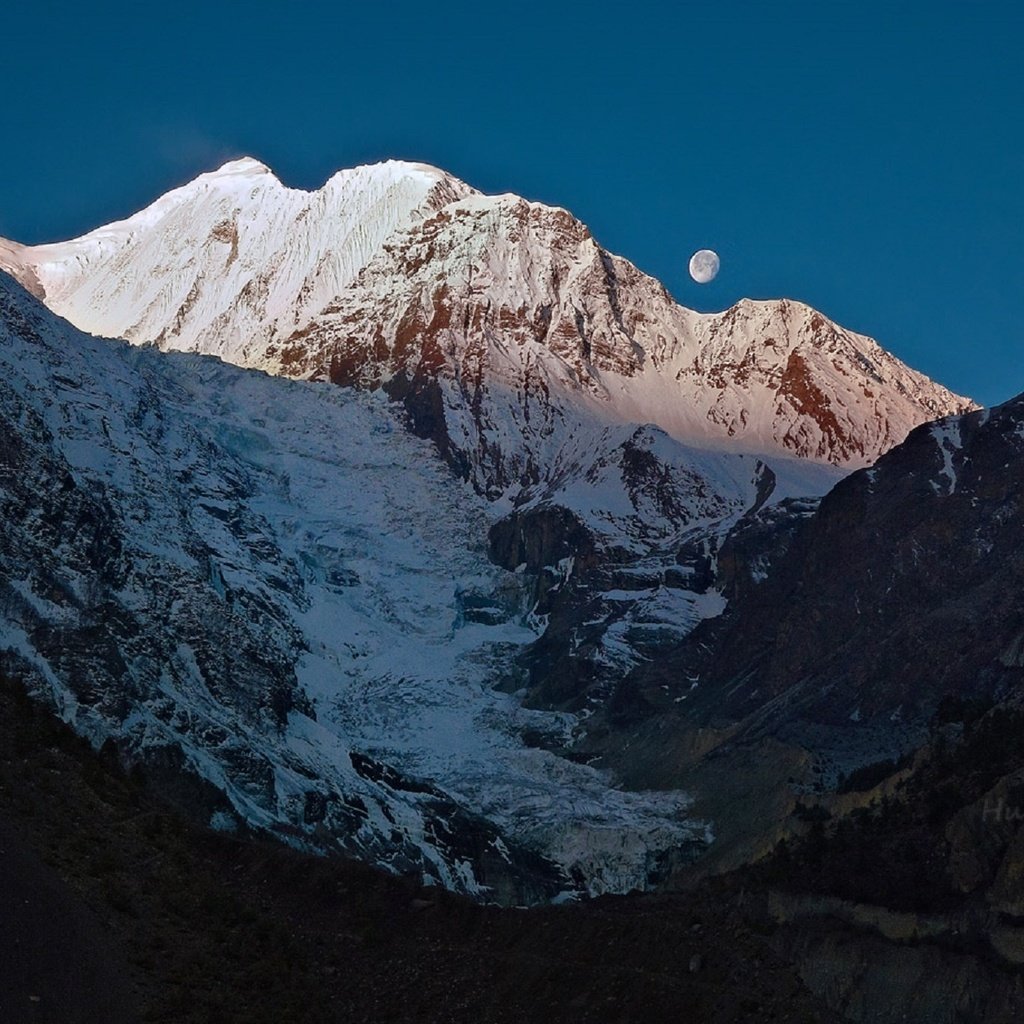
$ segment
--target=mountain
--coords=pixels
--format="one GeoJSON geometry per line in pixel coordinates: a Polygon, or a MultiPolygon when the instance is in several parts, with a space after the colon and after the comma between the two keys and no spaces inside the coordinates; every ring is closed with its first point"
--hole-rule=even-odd
{"type": "Polygon", "coordinates": [[[667,905],[693,916],[689,942],[713,930],[708,978],[735,993],[734,939],[756,933],[829,1009],[850,1019],[1017,1020],[1022,1005],[1024,632],[1024,397],[983,412],[910,370],[872,343],[796,302],[743,302],[722,314],[701,315],[675,305],[659,284],[601,248],[570,214],[510,196],[484,197],[439,170],[395,163],[341,173],[316,194],[286,189],[261,165],[245,159],[203,176],[131,219],[71,242],[36,247],[0,242],[0,293],[0,678],[14,677],[91,741],[141,769],[158,790],[219,831],[268,833],[304,850],[340,853],[484,900],[524,904],[636,889],[697,887],[667,905]],[[55,316],[61,309],[84,327],[126,336],[134,345],[88,336],[55,316]]]}
{"type": "Polygon", "coordinates": [[[706,827],[685,815],[685,795],[620,792],[607,775],[537,748],[537,737],[563,737],[575,723],[569,716],[524,709],[508,692],[519,687],[513,656],[537,636],[528,619],[524,580],[489,563],[484,542],[496,512],[470,488],[453,480],[429,444],[408,434],[383,396],[281,380],[193,354],[166,354],[82,335],[5,277],[0,278],[0,672],[19,680],[98,746],[106,741],[217,828],[261,828],[300,846],[344,852],[402,873],[497,901],[530,902],[567,892],[644,888],[664,860],[704,845],[706,827]]]}
{"type": "Polygon", "coordinates": [[[907,367],[867,338],[844,330],[807,306],[790,301],[742,302],[722,314],[699,314],[675,304],[661,284],[599,246],[587,228],[567,212],[510,195],[484,196],[440,170],[397,161],[340,172],[312,194],[287,188],[260,162],[243,158],[177,189],[133,217],[69,242],[34,247],[0,244],[0,262],[55,311],[85,330],[160,347],[215,354],[240,365],[385,394],[403,406],[412,433],[432,441],[453,470],[508,517],[492,534],[490,552],[499,565],[536,575],[534,617],[548,638],[525,659],[532,701],[575,711],[607,694],[620,673],[650,658],[722,606],[718,597],[693,590],[687,550],[713,560],[721,539],[746,512],[794,498],[822,496],[849,468],[868,464],[922,422],[972,405],[907,367]]]}
{"type": "Polygon", "coordinates": [[[996,408],[944,419],[921,427],[870,468],[844,479],[823,501],[785,563],[778,566],[745,616],[744,629],[732,635],[713,666],[716,683],[754,670],[763,689],[777,696],[798,679],[802,690],[822,696],[799,699],[802,710],[832,724],[853,723],[856,731],[895,721],[907,726],[930,716],[943,698],[961,700],[1002,694],[1024,682],[1024,604],[1019,600],[1024,567],[1020,552],[1024,506],[1024,399],[1018,398],[996,408]]]}
{"type": "Polygon", "coordinates": [[[593,424],[652,423],[686,443],[749,452],[776,452],[842,466],[868,464],[922,421],[967,408],[970,404],[906,367],[868,338],[845,331],[799,302],[743,302],[722,314],[699,314],[676,305],[661,284],[600,247],[587,228],[567,212],[510,195],[484,196],[439,169],[394,161],[337,173],[315,193],[286,188],[262,163],[245,157],[176,189],[136,215],[71,241],[32,247],[3,243],[0,264],[60,315],[91,333],[220,356],[232,362],[290,376],[385,389],[405,402],[417,433],[433,438],[461,473],[492,498],[549,478],[566,438],[593,424]]]}
{"type": "MultiPolygon", "coordinates": [[[[4,615],[10,672],[24,676],[84,733],[113,740],[171,780],[183,772],[203,781],[211,815],[279,831],[299,842],[340,849],[480,895],[511,901],[654,885],[718,834],[714,817],[690,816],[685,788],[661,795],[660,745],[627,750],[637,720],[646,720],[645,678],[693,633],[717,628],[773,565],[824,494],[852,468],[869,463],[921,422],[972,406],[801,303],[744,301],[720,315],[680,308],[660,284],[602,248],[570,213],[510,196],[483,196],[440,170],[395,162],[341,172],[312,194],[284,187],[263,164],[245,158],[201,176],[133,217],[69,242],[30,247],[0,241],[0,263],[53,312],[4,284],[11,435],[40,469],[12,471],[4,569],[10,581],[4,615]],[[88,331],[126,337],[135,348],[88,337],[53,319],[54,311],[88,331]],[[70,547],[57,541],[66,523],[90,525],[70,547]],[[601,756],[619,779],[585,764],[601,756]],[[728,575],[739,557],[754,569],[728,575]]],[[[661,695],[682,703],[676,682],[657,682],[661,695]]]]}

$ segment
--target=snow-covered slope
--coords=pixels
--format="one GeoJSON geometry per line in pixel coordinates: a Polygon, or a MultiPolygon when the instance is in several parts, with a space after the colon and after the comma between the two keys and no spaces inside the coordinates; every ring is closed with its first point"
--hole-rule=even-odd
{"type": "Polygon", "coordinates": [[[26,248],[5,242],[0,261],[53,309],[87,331],[219,355],[231,361],[287,375],[386,389],[406,403],[418,433],[430,437],[477,488],[493,496],[545,479],[563,444],[581,428],[580,413],[600,425],[651,422],[685,443],[745,452],[777,452],[848,467],[867,464],[924,421],[971,405],[903,365],[871,340],[844,330],[810,308],[790,301],[740,303],[724,313],[701,315],[675,304],[661,284],[600,247],[585,226],[567,212],[511,196],[482,196],[440,170],[395,162],[341,172],[314,194],[287,189],[257,161],[241,159],[170,193],[136,216],[69,242],[26,248]]]}
{"type": "Polygon", "coordinates": [[[108,225],[70,242],[26,248],[0,241],[0,264],[62,316],[92,334],[217,355],[241,365],[259,365],[270,339],[302,328],[323,305],[345,288],[397,227],[404,227],[472,190],[446,174],[424,165],[395,162],[341,171],[314,193],[286,188],[264,164],[244,157],[169,193],[129,219],[108,225]]]}
{"type": "Polygon", "coordinates": [[[468,892],[516,902],[551,897],[563,889],[622,890],[644,885],[658,863],[706,841],[705,826],[685,819],[686,796],[621,792],[607,776],[538,748],[538,736],[556,746],[577,724],[573,716],[525,710],[511,694],[519,685],[513,658],[534,638],[520,576],[497,568],[486,557],[485,537],[496,513],[466,484],[454,481],[429,444],[406,433],[384,396],[280,380],[192,354],[163,353],[81,335],[0,274],[0,669],[23,677],[75,727],[98,743],[109,736],[174,792],[187,774],[205,780],[207,814],[224,826],[237,817],[314,847],[340,850],[468,892]]]}

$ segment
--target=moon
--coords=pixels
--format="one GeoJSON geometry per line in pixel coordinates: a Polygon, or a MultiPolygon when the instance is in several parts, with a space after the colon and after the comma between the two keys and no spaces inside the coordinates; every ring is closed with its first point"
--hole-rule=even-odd
{"type": "Polygon", "coordinates": [[[700,284],[706,284],[710,282],[717,276],[720,266],[719,256],[711,249],[702,249],[695,252],[689,260],[689,272],[694,281],[700,284]]]}

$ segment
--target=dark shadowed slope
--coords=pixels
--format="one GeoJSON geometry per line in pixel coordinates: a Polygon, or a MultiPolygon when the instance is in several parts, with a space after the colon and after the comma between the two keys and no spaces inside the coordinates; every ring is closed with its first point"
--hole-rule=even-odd
{"type": "MultiPolygon", "coordinates": [[[[572,906],[516,911],[480,906],[438,889],[423,889],[353,862],[305,856],[273,844],[194,829],[106,756],[100,756],[11,685],[0,686],[0,817],[28,849],[39,851],[54,867],[31,866],[25,896],[40,906],[53,876],[58,873],[93,909],[80,912],[104,928],[69,934],[63,948],[89,966],[105,948],[103,971],[120,973],[126,960],[138,981],[143,1020],[168,1024],[394,1022],[532,1022],[542,1018],[567,1022],[789,1021],[806,1023],[834,1021],[731,902],[709,891],[689,897],[614,898],[572,906]]],[[[5,984],[19,993],[34,986],[36,975],[7,959],[5,984]]],[[[95,1015],[85,1019],[118,1023],[127,1017],[95,1015]]]]}
{"type": "Polygon", "coordinates": [[[852,774],[877,763],[907,758],[927,740],[934,715],[942,705],[967,701],[1013,708],[1021,701],[1024,661],[1024,398],[996,408],[923,426],[871,468],[857,472],[837,485],[814,513],[801,512],[787,522],[756,515],[738,526],[720,551],[716,584],[734,597],[724,615],[701,624],[677,650],[625,679],[614,699],[610,728],[635,734],[633,763],[625,768],[638,779],[681,785],[699,794],[697,808],[717,823],[717,840],[712,855],[724,864],[744,860],[766,851],[801,801],[826,796],[852,774]]]}
{"type": "Polygon", "coordinates": [[[135,1009],[139,998],[133,990],[134,971],[117,940],[117,933],[58,872],[22,839],[20,825],[0,814],[0,1019],[9,1024],[134,1024],[140,1019],[135,1009]]]}

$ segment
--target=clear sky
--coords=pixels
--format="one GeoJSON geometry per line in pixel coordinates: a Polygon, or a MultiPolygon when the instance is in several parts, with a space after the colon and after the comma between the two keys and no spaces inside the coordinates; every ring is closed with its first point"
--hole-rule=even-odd
{"type": "Polygon", "coordinates": [[[990,404],[1024,391],[1024,56],[1024,3],[873,0],[649,2],[373,2],[58,2],[28,0],[7,5],[1,19],[4,96],[0,109],[0,234],[30,243],[65,238],[134,211],[175,185],[242,153],[260,157],[289,185],[314,188],[340,167],[392,157],[434,162],[487,192],[510,191],[568,208],[590,225],[599,242],[662,279],[681,303],[705,310],[725,308],[741,297],[793,297],[866,334],[954,389],[990,404]],[[701,288],[686,276],[687,259],[697,247],[715,248],[723,257],[719,279],[701,288]]]}

